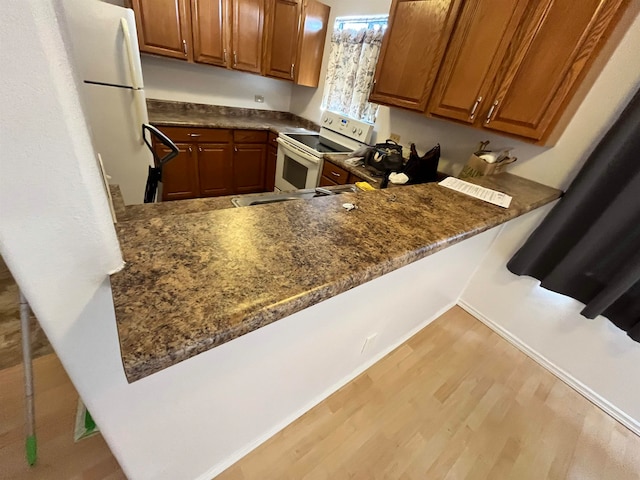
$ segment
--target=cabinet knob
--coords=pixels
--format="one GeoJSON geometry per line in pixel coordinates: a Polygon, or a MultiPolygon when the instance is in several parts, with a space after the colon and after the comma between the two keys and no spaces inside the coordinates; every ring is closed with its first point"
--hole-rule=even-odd
{"type": "Polygon", "coordinates": [[[187,44],[186,40],[183,39],[182,42],[184,55],[187,55],[187,44]]]}
{"type": "Polygon", "coordinates": [[[340,174],[335,172],[330,172],[333,176],[340,177],[340,174]]]}
{"type": "Polygon", "coordinates": [[[198,152],[201,153],[202,151],[202,147],[198,146],[198,152]]]}
{"type": "Polygon", "coordinates": [[[294,72],[295,64],[291,64],[291,77],[293,80],[294,76],[294,72]]]}
{"type": "Polygon", "coordinates": [[[188,135],[191,137],[200,137],[201,135],[202,134],[189,133],[188,135]]]}
{"type": "Polygon", "coordinates": [[[225,48],[223,51],[223,63],[227,64],[227,51],[225,48]]]}
{"type": "Polygon", "coordinates": [[[188,151],[190,154],[193,153],[193,150],[191,146],[189,146],[188,149],[188,151]]]}
{"type": "Polygon", "coordinates": [[[479,96],[472,107],[470,111],[470,120],[473,120],[475,116],[477,110],[483,98],[482,96],[479,96]]]}
{"type": "Polygon", "coordinates": [[[238,150],[237,146],[234,146],[234,152],[238,152],[238,150]]]}
{"type": "Polygon", "coordinates": [[[487,117],[485,121],[485,124],[489,124],[492,121],[494,112],[499,102],[498,100],[495,100],[490,109],[488,113],[487,117]]]}
{"type": "Polygon", "coordinates": [[[234,59],[234,66],[237,66],[237,52],[234,51],[233,55],[234,59]]]}

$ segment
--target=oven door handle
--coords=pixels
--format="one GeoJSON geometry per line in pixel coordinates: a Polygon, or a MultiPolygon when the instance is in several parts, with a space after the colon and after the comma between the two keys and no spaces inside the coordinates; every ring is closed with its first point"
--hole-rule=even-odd
{"type": "Polygon", "coordinates": [[[282,138],[277,138],[277,142],[282,148],[294,153],[298,157],[314,165],[320,164],[320,159],[292,145],[286,141],[281,139],[282,138]]]}

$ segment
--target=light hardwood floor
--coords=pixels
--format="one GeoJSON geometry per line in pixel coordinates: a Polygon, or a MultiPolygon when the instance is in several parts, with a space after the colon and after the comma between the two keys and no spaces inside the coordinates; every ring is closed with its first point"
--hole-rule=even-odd
{"type": "MultiPolygon", "coordinates": [[[[457,306],[305,415],[217,477],[217,480],[280,479],[429,479],[511,479],[640,480],[640,439],[457,306]]],[[[120,479],[125,478],[101,437],[95,437],[73,444],[72,432],[77,396],[54,354],[35,361],[39,451],[39,464],[31,470],[24,464],[22,397],[22,370],[18,366],[0,372],[0,479],[120,479]]]]}
{"type": "Polygon", "coordinates": [[[271,479],[489,479],[538,480],[542,479],[619,480],[640,479],[640,439],[467,313],[456,306],[371,368],[221,474],[216,480],[271,479]]]}
{"type": "Polygon", "coordinates": [[[34,360],[34,376],[36,408],[36,426],[38,446],[38,459],[35,466],[29,468],[25,459],[24,434],[23,373],[22,364],[0,371],[0,479],[49,480],[117,480],[126,479],[102,437],[98,435],[74,443],[73,433],[78,397],[74,388],[56,356],[50,354],[34,360]]]}

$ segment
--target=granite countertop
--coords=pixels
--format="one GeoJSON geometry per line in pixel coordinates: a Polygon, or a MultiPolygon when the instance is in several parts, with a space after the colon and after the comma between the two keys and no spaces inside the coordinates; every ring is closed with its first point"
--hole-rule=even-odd
{"type": "Polygon", "coordinates": [[[319,132],[319,126],[311,121],[287,112],[232,107],[216,106],[201,104],[147,99],[147,106],[150,123],[160,126],[195,127],[268,130],[275,133],[286,132],[304,133],[312,131],[319,132]]]}
{"type": "Polygon", "coordinates": [[[504,192],[515,197],[507,210],[434,184],[418,185],[249,207],[185,213],[182,205],[188,201],[171,202],[157,210],[158,215],[145,215],[118,222],[117,230],[126,264],[125,268],[111,277],[114,301],[124,369],[128,380],[133,382],[415,261],[552,201],[561,195],[561,191],[506,173],[476,178],[468,181],[504,192]],[[346,202],[354,202],[359,208],[348,213],[341,205],[346,202]]]}

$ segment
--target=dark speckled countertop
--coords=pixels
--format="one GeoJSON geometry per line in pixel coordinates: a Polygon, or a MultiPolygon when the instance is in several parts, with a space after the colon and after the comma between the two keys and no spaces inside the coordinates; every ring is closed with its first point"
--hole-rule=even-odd
{"type": "Polygon", "coordinates": [[[415,261],[559,198],[561,191],[506,173],[495,176],[474,178],[468,181],[504,192],[515,197],[507,210],[433,184],[429,184],[241,208],[227,208],[198,211],[181,210],[186,201],[171,202],[162,207],[142,206],[116,225],[126,265],[122,271],[112,275],[111,280],[124,369],[129,382],[133,382],[415,261]],[[357,204],[358,210],[347,212],[341,205],[347,201],[357,204]],[[156,209],[153,214],[143,213],[146,208],[156,209]]]}
{"type": "Polygon", "coordinates": [[[148,99],[147,106],[150,123],[160,126],[195,127],[269,130],[275,133],[286,132],[297,132],[318,131],[320,126],[310,121],[287,112],[219,106],[148,99]]]}

